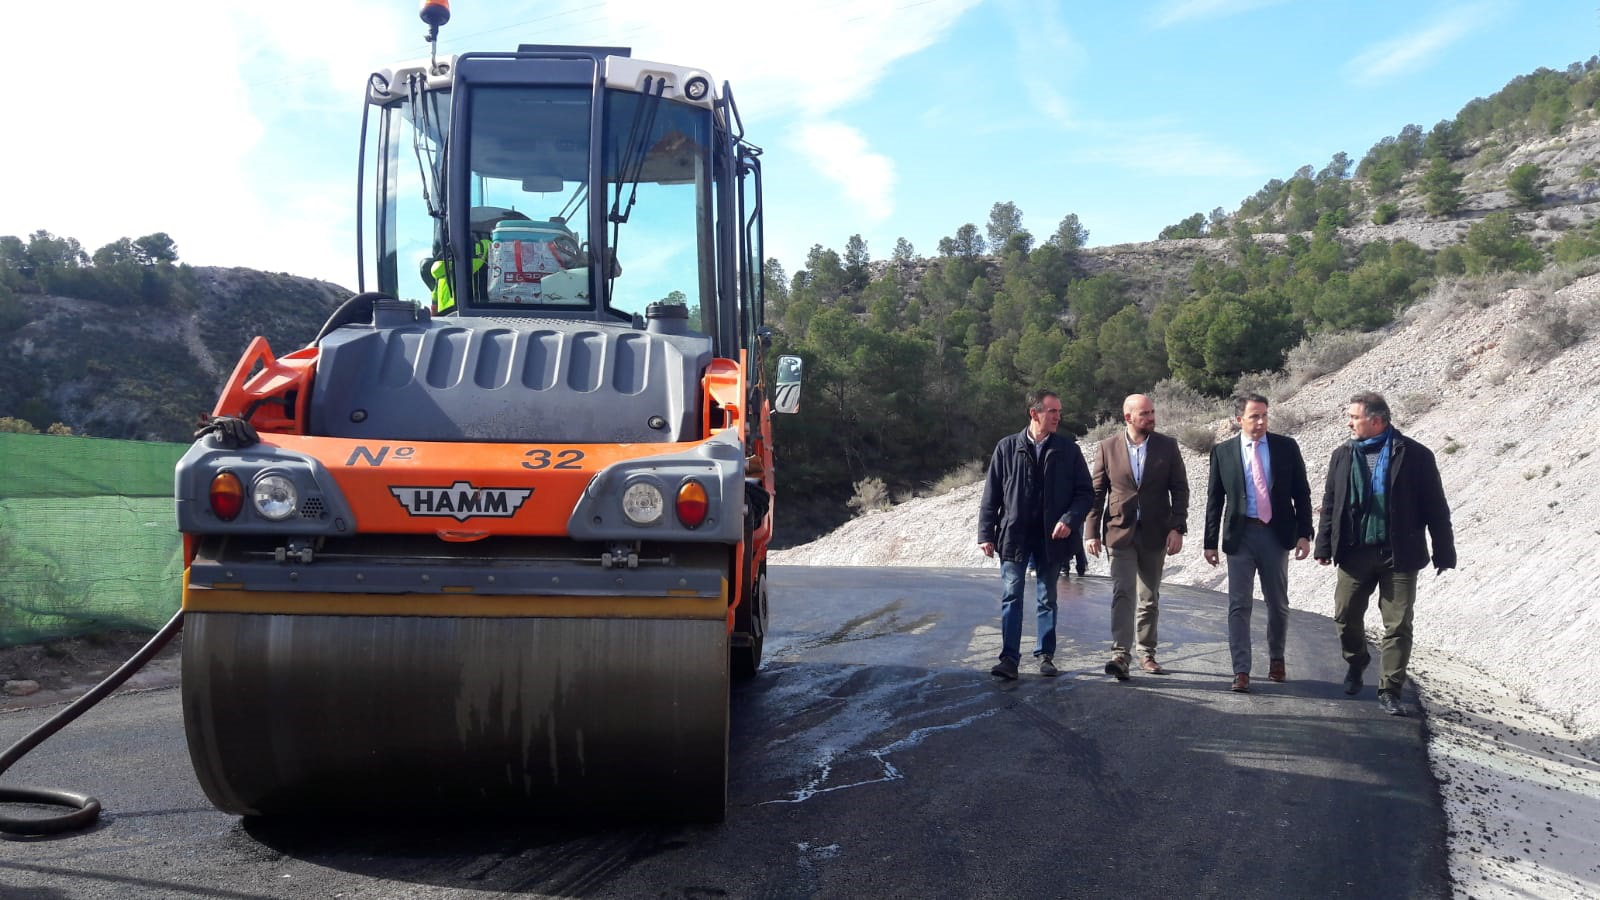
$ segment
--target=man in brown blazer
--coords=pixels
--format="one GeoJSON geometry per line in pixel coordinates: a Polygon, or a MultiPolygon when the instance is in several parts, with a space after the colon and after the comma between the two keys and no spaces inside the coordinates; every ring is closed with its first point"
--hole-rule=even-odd
{"type": "Polygon", "coordinates": [[[1165,558],[1181,551],[1186,525],[1189,491],[1185,469],[1177,441],[1155,431],[1155,409],[1149,396],[1135,394],[1123,401],[1123,417],[1127,428],[1099,443],[1091,475],[1095,495],[1085,522],[1088,552],[1098,557],[1103,543],[1109,555],[1113,587],[1112,612],[1112,656],[1104,670],[1121,681],[1129,678],[1129,655],[1137,638],[1142,670],[1153,675],[1166,672],[1155,659],[1160,581],[1165,558]]]}

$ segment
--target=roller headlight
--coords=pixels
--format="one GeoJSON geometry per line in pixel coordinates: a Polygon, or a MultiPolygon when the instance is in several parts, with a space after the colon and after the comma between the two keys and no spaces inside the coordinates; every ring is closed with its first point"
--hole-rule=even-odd
{"type": "Polygon", "coordinates": [[[298,493],[292,480],[282,475],[270,474],[261,477],[255,481],[252,498],[255,509],[264,518],[274,521],[282,521],[294,515],[298,507],[298,493]]]}
{"type": "Polygon", "coordinates": [[[623,511],[630,522],[637,525],[650,525],[660,521],[664,512],[664,501],[662,493],[655,485],[643,481],[630,484],[624,491],[622,501],[623,511]]]}

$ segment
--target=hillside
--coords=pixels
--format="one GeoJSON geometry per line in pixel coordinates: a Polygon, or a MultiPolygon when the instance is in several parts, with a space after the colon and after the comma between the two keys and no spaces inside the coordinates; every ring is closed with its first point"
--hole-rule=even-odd
{"type": "MultiPolygon", "coordinates": [[[[1452,505],[1461,567],[1424,583],[1415,616],[1418,651],[1447,652],[1556,714],[1582,737],[1600,744],[1600,696],[1573,666],[1600,635],[1600,555],[1595,538],[1600,511],[1600,462],[1586,441],[1565,438],[1600,431],[1600,276],[1592,275],[1551,291],[1552,276],[1532,279],[1530,286],[1499,292],[1490,285],[1442,290],[1421,303],[1374,348],[1340,370],[1310,383],[1273,405],[1275,429],[1298,438],[1308,461],[1317,497],[1331,449],[1347,437],[1342,415],[1350,394],[1377,389],[1391,401],[1399,428],[1434,448],[1452,505]],[[1557,313],[1585,337],[1565,350],[1536,339],[1557,313]],[[1549,348],[1548,357],[1528,353],[1530,346],[1549,348]]],[[[977,483],[938,497],[921,499],[855,519],[818,542],[774,554],[773,563],[871,565],[991,565],[976,548],[977,483]]],[[[1218,589],[1226,577],[1199,558],[1207,459],[1186,449],[1191,488],[1190,539],[1163,576],[1169,581],[1218,589]]],[[[1333,571],[1308,562],[1291,566],[1291,596],[1294,607],[1331,615],[1333,571]]],[[[1212,421],[1219,438],[1230,433],[1223,418],[1212,421]]],[[[1158,427],[1170,431],[1178,424],[1164,419],[1158,405],[1158,427]]],[[[1106,573],[1104,560],[1091,560],[1091,573],[1106,573]]]]}
{"type": "Polygon", "coordinates": [[[350,291],[325,282],[240,268],[186,267],[185,284],[195,298],[192,303],[155,306],[39,294],[18,294],[21,324],[0,338],[0,415],[21,418],[41,429],[60,421],[78,433],[101,437],[172,441],[190,441],[197,417],[211,410],[223,383],[253,336],[265,335],[278,355],[303,347],[350,291]]]}

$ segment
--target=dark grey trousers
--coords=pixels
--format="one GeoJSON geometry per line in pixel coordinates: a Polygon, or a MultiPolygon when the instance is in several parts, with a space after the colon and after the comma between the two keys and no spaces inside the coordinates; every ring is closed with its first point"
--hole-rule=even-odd
{"type": "Polygon", "coordinates": [[[1226,555],[1228,576],[1228,638],[1234,673],[1249,674],[1252,665],[1251,622],[1254,584],[1258,575],[1267,613],[1267,640],[1270,660],[1284,658],[1289,604],[1287,594],[1287,567],[1289,552],[1283,548],[1269,528],[1254,524],[1246,524],[1238,552],[1226,555]]]}

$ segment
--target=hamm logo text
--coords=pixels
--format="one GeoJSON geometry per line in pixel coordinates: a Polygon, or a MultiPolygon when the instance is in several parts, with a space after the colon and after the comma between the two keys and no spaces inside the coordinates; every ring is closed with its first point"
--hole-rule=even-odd
{"type": "Polygon", "coordinates": [[[411,516],[446,516],[462,521],[472,517],[512,517],[532,493],[533,489],[497,488],[475,488],[469,482],[459,481],[448,487],[390,487],[392,494],[411,516]]]}

